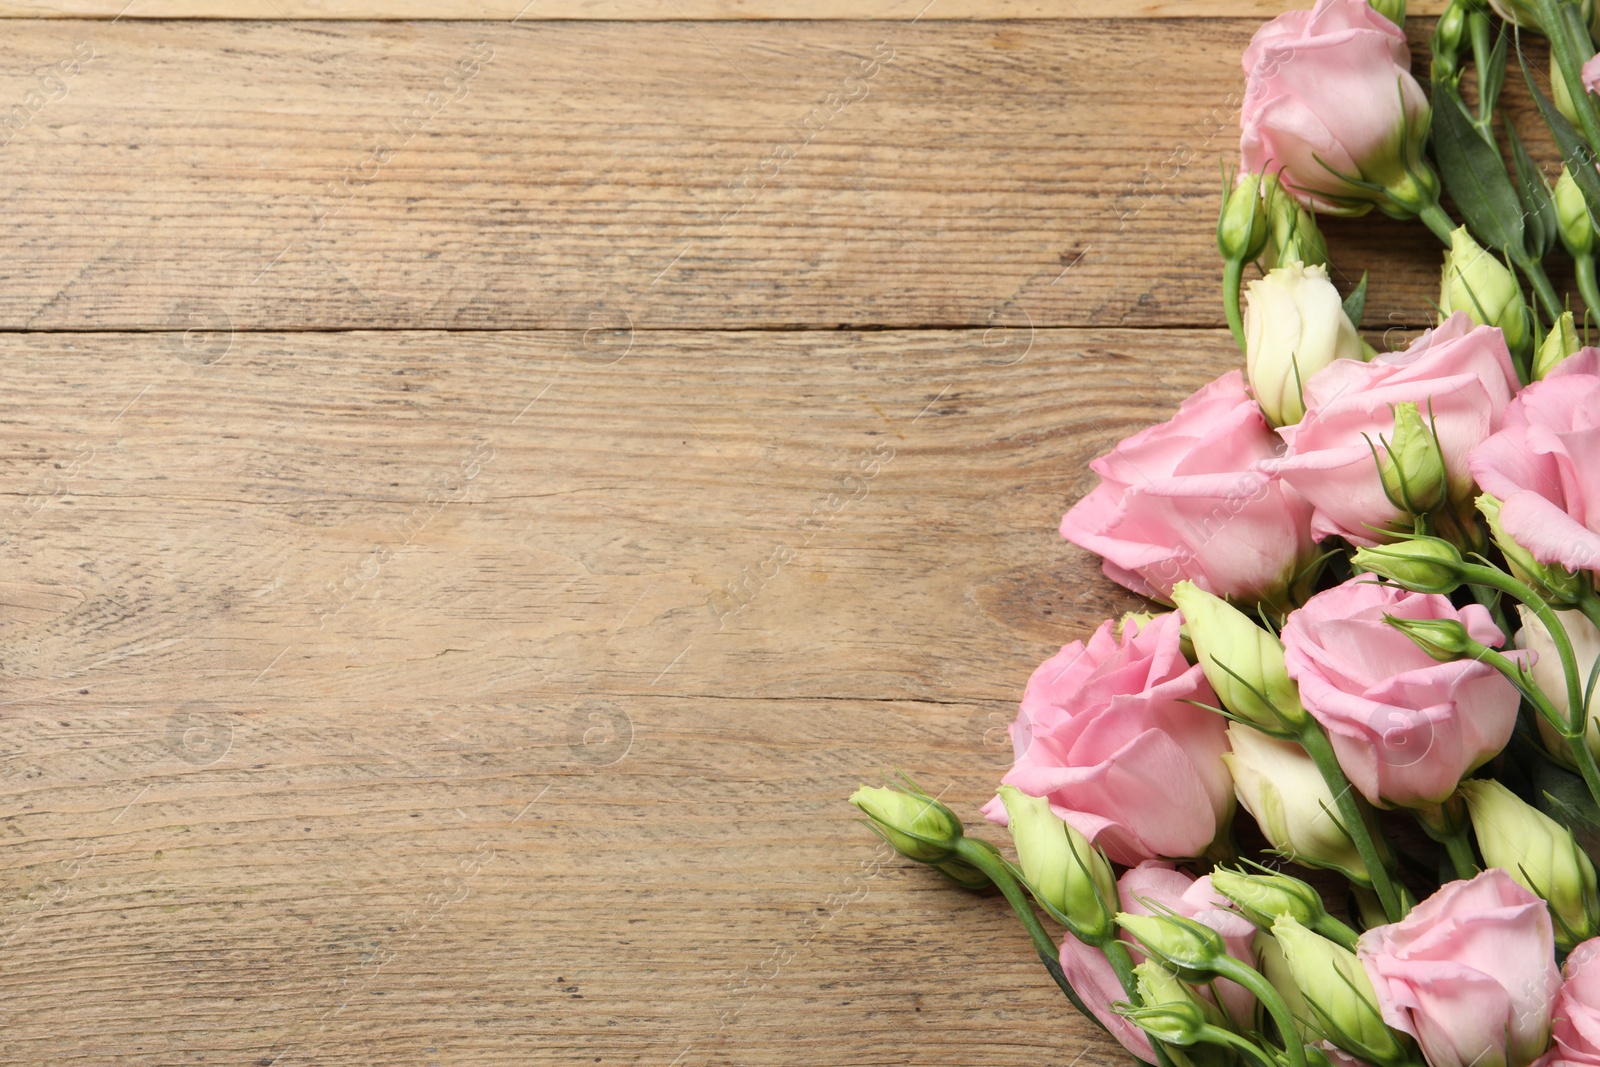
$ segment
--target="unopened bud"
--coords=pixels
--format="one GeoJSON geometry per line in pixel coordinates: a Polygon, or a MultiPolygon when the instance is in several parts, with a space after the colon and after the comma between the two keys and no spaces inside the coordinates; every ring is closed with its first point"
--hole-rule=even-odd
{"type": "Polygon", "coordinates": [[[1552,916],[1557,948],[1565,953],[1600,931],[1600,896],[1593,864],[1579,847],[1571,831],[1521,800],[1501,783],[1489,780],[1474,779],[1461,782],[1459,789],[1468,806],[1474,833],[1486,864],[1504,869],[1511,877],[1547,902],[1552,916]]]}
{"type": "Polygon", "coordinates": [[[1382,442],[1384,450],[1379,466],[1382,485],[1391,502],[1413,515],[1425,514],[1444,502],[1446,495],[1446,473],[1441,449],[1433,429],[1423,418],[1416,402],[1404,401],[1395,405],[1393,436],[1382,442]]]}
{"type": "Polygon", "coordinates": [[[1194,1046],[1203,1040],[1207,1022],[1204,1014],[1197,1004],[1175,1002],[1152,1007],[1126,1007],[1120,1012],[1126,1018],[1152,1037],[1164,1043],[1181,1047],[1194,1046]]]}
{"type": "Polygon", "coordinates": [[[1339,358],[1361,360],[1366,356],[1362,342],[1323,266],[1306,266],[1296,262],[1278,266],[1247,286],[1247,305],[1244,318],[1248,380],[1265,416],[1275,425],[1297,424],[1304,415],[1303,387],[1313,376],[1339,358]]]}
{"type": "Polygon", "coordinates": [[[1331,814],[1337,803],[1314,761],[1296,742],[1275,739],[1235,722],[1227,728],[1231,751],[1222,756],[1234,779],[1236,796],[1255,819],[1265,837],[1280,854],[1306,865],[1336,870],[1357,884],[1370,884],[1370,877],[1355,844],[1343,826],[1331,814]]]}
{"type": "MultiPolygon", "coordinates": [[[[1560,236],[1564,247],[1574,257],[1592,254],[1596,246],[1596,228],[1585,197],[1568,169],[1564,168],[1554,188],[1554,199],[1560,236]]],[[[1557,77],[1556,82],[1564,81],[1557,77]]]]}
{"type": "Polygon", "coordinates": [[[1467,313],[1475,323],[1501,328],[1508,348],[1514,353],[1528,353],[1532,346],[1528,309],[1516,278],[1507,266],[1480,246],[1463,225],[1452,232],[1450,250],[1446,253],[1439,306],[1441,315],[1445,318],[1458,311],[1467,313]]]}
{"type": "Polygon", "coordinates": [[[1232,190],[1227,193],[1218,221],[1217,240],[1219,251],[1225,260],[1246,262],[1256,259],[1261,253],[1268,239],[1268,224],[1261,189],[1261,175],[1247,172],[1242,174],[1232,190]]]}
{"type": "Polygon", "coordinates": [[[963,833],[960,821],[951,810],[932,797],[886,788],[862,786],[848,799],[870,818],[872,826],[890,845],[907,858],[930,864],[946,862],[954,858],[954,850],[963,833]]]}
{"type": "Polygon", "coordinates": [[[1559,565],[1540,562],[1505,531],[1500,518],[1502,502],[1490,494],[1481,494],[1476,501],[1476,506],[1487,522],[1493,539],[1505,557],[1513,575],[1533,587],[1554,606],[1569,606],[1577,603],[1583,592],[1583,581],[1581,577],[1559,565]]]}
{"type": "Polygon", "coordinates": [[[1541,380],[1557,365],[1580,349],[1581,345],[1575,326],[1573,314],[1569,311],[1562,314],[1537,350],[1531,374],[1534,380],[1541,380]]]}
{"type": "Polygon", "coordinates": [[[1328,262],[1326,242],[1317,226],[1313,215],[1291,194],[1283,188],[1275,175],[1268,173],[1260,183],[1268,218],[1269,240],[1262,254],[1263,263],[1268,269],[1298,263],[1306,267],[1325,266],[1328,262]]]}
{"type": "Polygon", "coordinates": [[[1385,622],[1406,634],[1421,650],[1439,662],[1449,662],[1474,655],[1485,647],[1473,640],[1463,624],[1455,619],[1409,619],[1386,614],[1384,618],[1385,622]]]}
{"type": "Polygon", "coordinates": [[[1105,857],[1079,832],[1055,815],[1046,799],[1031,796],[1008,784],[997,790],[1009,818],[1009,827],[1023,876],[1037,898],[1067,919],[1074,934],[1084,941],[1097,941],[1110,933],[1118,899],[1114,875],[1105,857]]]}
{"type": "Polygon", "coordinates": [[[1315,1024],[1338,1048],[1380,1067],[1396,1067],[1407,1062],[1407,1049],[1393,1030],[1385,1025],[1372,983],[1356,954],[1307,929],[1285,915],[1273,925],[1273,934],[1283,952],[1292,979],[1311,1009],[1315,1024]]]}
{"type": "Polygon", "coordinates": [[[1322,1039],[1315,1025],[1315,1016],[1293,979],[1281,946],[1268,929],[1258,933],[1253,940],[1252,945],[1258,969],[1285,1002],[1302,1043],[1311,1048],[1322,1039]]]}
{"type": "Polygon", "coordinates": [[[1460,73],[1460,52],[1466,39],[1468,10],[1464,0],[1453,0],[1440,17],[1431,40],[1432,62],[1431,79],[1436,82],[1452,80],[1460,73]]]}
{"type": "Polygon", "coordinates": [[[1450,593],[1461,584],[1465,566],[1459,550],[1448,542],[1436,537],[1413,537],[1390,544],[1358,549],[1352,561],[1356,567],[1390,579],[1409,590],[1427,593],[1450,593]]]}
{"type": "Polygon", "coordinates": [[[1280,873],[1266,874],[1251,874],[1220,867],[1211,872],[1211,885],[1214,890],[1230,900],[1244,916],[1260,928],[1268,929],[1279,916],[1288,915],[1307,928],[1313,928],[1327,916],[1321,896],[1312,886],[1298,879],[1280,873]]]}
{"type": "Polygon", "coordinates": [[[1218,964],[1229,957],[1226,944],[1216,931],[1196,920],[1171,914],[1139,915],[1120,913],[1116,916],[1117,924],[1140,943],[1147,952],[1173,969],[1179,978],[1194,981],[1204,980],[1212,975],[1218,964]]]}
{"type": "Polygon", "coordinates": [[[1283,643],[1234,606],[1186,581],[1175,584],[1171,598],[1182,614],[1198,660],[1208,681],[1224,705],[1232,714],[1269,732],[1288,734],[1307,720],[1295,682],[1287,676],[1283,643]]]}

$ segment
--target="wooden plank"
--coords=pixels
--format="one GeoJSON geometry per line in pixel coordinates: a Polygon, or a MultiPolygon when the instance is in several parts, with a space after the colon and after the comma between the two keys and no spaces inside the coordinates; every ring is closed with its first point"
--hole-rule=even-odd
{"type": "MultiPolygon", "coordinates": [[[[0,4],[0,17],[286,19],[364,20],[369,19],[453,19],[522,21],[564,19],[661,20],[839,20],[892,19],[896,20],[1150,18],[1272,17],[1287,8],[1309,5],[1269,0],[934,0],[785,0],[779,3],[750,0],[131,0],[9,0],[0,4]]],[[[1410,4],[1411,14],[1436,15],[1443,11],[1447,0],[1426,0],[1410,4]]]]}
{"type": "Polygon", "coordinates": [[[1057,646],[1133,603],[1054,533],[1058,512],[1088,485],[1084,461],[1237,361],[1225,332],[1168,330],[1157,348],[1132,331],[1038,331],[1004,348],[986,331],[639,333],[601,357],[581,333],[239,334],[199,358],[172,334],[0,335],[9,398],[0,429],[0,596],[6,707],[0,718],[0,1063],[522,1064],[552,1062],[740,1064],[933,1062],[990,1066],[1126,1062],[1057,995],[1003,908],[880,855],[841,799],[859,782],[905,767],[971,819],[1007,762],[1002,730],[1030,669],[1057,646]]]}
{"type": "MultiPolygon", "coordinates": [[[[1234,160],[1241,54],[1254,21],[1019,23],[546,23],[542,24],[142,23],[16,22],[0,43],[0,102],[15,101],[27,119],[0,151],[0,329],[643,328],[950,325],[979,327],[1220,325],[1219,267],[1212,241],[1221,163],[1234,160]],[[55,80],[38,72],[57,63],[75,73],[55,80]]],[[[1327,225],[1343,283],[1375,267],[1368,321],[1419,324],[1429,316],[1439,258],[1417,226],[1369,218],[1327,225]]]]}

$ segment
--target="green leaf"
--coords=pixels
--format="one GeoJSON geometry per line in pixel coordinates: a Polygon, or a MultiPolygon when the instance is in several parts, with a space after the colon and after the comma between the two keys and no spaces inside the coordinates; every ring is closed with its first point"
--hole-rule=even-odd
{"type": "Polygon", "coordinates": [[[1343,300],[1343,310],[1352,325],[1359,329],[1366,300],[1368,280],[1368,274],[1364,272],[1358,284],[1343,300]]]}
{"type": "Polygon", "coordinates": [[[1450,86],[1438,85],[1435,94],[1432,123],[1434,152],[1445,186],[1473,232],[1482,243],[1502,251],[1523,248],[1522,204],[1507,172],[1498,148],[1481,136],[1457,90],[1450,86]]]}
{"type": "Polygon", "coordinates": [[[1518,192],[1525,211],[1525,230],[1526,252],[1535,260],[1542,260],[1553,246],[1558,235],[1559,225],[1552,192],[1526,150],[1511,121],[1507,118],[1504,123],[1510,145],[1518,192]]]}

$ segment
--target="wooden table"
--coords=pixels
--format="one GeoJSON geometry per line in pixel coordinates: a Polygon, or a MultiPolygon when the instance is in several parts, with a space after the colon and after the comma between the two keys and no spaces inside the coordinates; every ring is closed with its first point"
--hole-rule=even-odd
{"type": "MultiPolygon", "coordinates": [[[[958,890],[877,848],[843,798],[903,767],[973,822],[1009,760],[1003,728],[1035,663],[1133,602],[1054,532],[1060,512],[1093,484],[1085,462],[1239,360],[1222,326],[1212,234],[1222,161],[1234,160],[1243,44],[1277,5],[1266,0],[774,0],[107,0],[8,0],[0,52],[0,358],[3,362],[0,786],[0,1061],[6,1064],[1021,1065],[1125,1062],[1060,998],[1000,902],[958,890]]],[[[1330,225],[1342,286],[1378,263],[1366,317],[1372,333],[1424,324],[1438,253],[1399,222],[1330,225]]]]}

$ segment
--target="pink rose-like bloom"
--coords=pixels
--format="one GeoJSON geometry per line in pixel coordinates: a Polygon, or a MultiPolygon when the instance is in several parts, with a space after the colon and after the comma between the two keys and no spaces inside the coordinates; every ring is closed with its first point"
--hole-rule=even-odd
{"type": "Polygon", "coordinates": [[[1545,903],[1496,867],[1469,880],[1447,883],[1399,922],[1371,929],[1360,936],[1356,952],[1374,986],[1385,1023],[1416,1038],[1431,1067],[1525,1067],[1544,1051],[1550,1038],[1553,1005],[1562,980],[1554,961],[1553,926],[1545,903]]]}
{"type": "Polygon", "coordinates": [[[1581,71],[1581,81],[1586,91],[1593,92],[1600,90],[1600,53],[1583,64],[1581,71]]]}
{"type": "Polygon", "coordinates": [[[1539,1062],[1539,1067],[1600,1067],[1600,939],[1591,939],[1578,945],[1568,957],[1564,967],[1565,978],[1554,1011],[1554,1047],[1539,1062]]]}
{"type": "Polygon", "coordinates": [[[1279,602],[1296,573],[1315,553],[1309,532],[1309,507],[1258,465],[1282,450],[1256,403],[1245,391],[1243,375],[1236,369],[1208,384],[1186,400],[1171,420],[1136,433],[1090,465],[1102,482],[1067,512],[1060,525],[1062,537],[1103,557],[1103,571],[1109,578],[1144,596],[1167,601],[1174,583],[1187,579],[1208,592],[1237,600],[1279,602]]]}
{"type": "Polygon", "coordinates": [[[1430,110],[1426,95],[1409,72],[1410,56],[1404,33],[1362,0],[1320,0],[1312,11],[1287,11],[1258,30],[1242,58],[1248,84],[1241,114],[1243,169],[1254,173],[1281,172],[1281,182],[1311,209],[1334,214],[1361,214],[1371,208],[1375,193],[1344,179],[1354,179],[1388,187],[1406,187],[1409,171],[1421,171],[1422,146],[1429,128],[1430,110]]]}
{"type": "Polygon", "coordinates": [[[1483,490],[1503,501],[1499,519],[1506,533],[1540,561],[1582,571],[1600,567],[1600,405],[1600,384],[1594,350],[1585,348],[1558,365],[1541,381],[1530,384],[1508,407],[1501,430],[1472,451],[1468,466],[1483,490]]]}
{"type": "MultiPolygon", "coordinates": [[[[1230,955],[1253,968],[1256,961],[1251,946],[1257,928],[1240,914],[1229,909],[1228,901],[1212,889],[1208,876],[1196,879],[1163,863],[1146,862],[1126,871],[1118,882],[1120,909],[1130,914],[1149,915],[1165,908],[1181,916],[1196,919],[1222,936],[1230,955]]],[[[1060,962],[1069,982],[1091,1010],[1130,1052],[1150,1063],[1155,1059],[1145,1032],[1111,1010],[1110,1004],[1127,998],[1112,967],[1100,950],[1067,936],[1060,949],[1060,962]]],[[[1243,1029],[1253,1025],[1254,995],[1231,981],[1219,980],[1213,984],[1225,1011],[1243,1029]]],[[[1131,951],[1136,963],[1144,956],[1136,949],[1131,951]]],[[[1211,998],[1207,989],[1197,989],[1199,996],[1211,998]]]]}
{"type": "Polygon", "coordinates": [[[1437,662],[1401,631],[1383,621],[1386,614],[1406,619],[1448,619],[1460,621],[1474,640],[1493,648],[1505,640],[1485,608],[1475,604],[1456,610],[1446,596],[1415,593],[1362,576],[1316,595],[1288,617],[1282,632],[1287,672],[1297,683],[1304,708],[1326,729],[1342,769],[1358,791],[1374,804],[1416,807],[1444,801],[1463,776],[1502,750],[1514,731],[1520,696],[1499,671],[1476,659],[1437,662]]]}
{"type": "Polygon", "coordinates": [[[1313,376],[1303,389],[1307,412],[1299,424],[1279,428],[1289,447],[1287,456],[1268,465],[1315,507],[1310,529],[1317,539],[1337,534],[1358,545],[1371,546],[1385,539],[1385,528],[1411,529],[1411,519],[1386,496],[1374,449],[1382,455],[1379,437],[1392,441],[1395,404],[1414,401],[1425,422],[1431,416],[1443,456],[1451,501],[1461,503],[1475,492],[1468,467],[1468,453],[1496,432],[1519,384],[1500,329],[1474,325],[1466,314],[1458,312],[1400,352],[1381,354],[1369,363],[1339,359],[1313,376]]]}
{"type": "MultiPolygon", "coordinates": [[[[1055,813],[1106,850],[1112,860],[1125,866],[1156,858],[1199,856],[1231,819],[1234,804],[1231,777],[1221,756],[1228,750],[1225,718],[1185,700],[1215,705],[1217,700],[1201,669],[1186,662],[1179,646],[1180,616],[1170,613],[1158,616],[1135,633],[1130,622],[1119,641],[1109,620],[1085,643],[1075,642],[1037,668],[1028,682],[1017,717],[1010,729],[1016,761],[1002,782],[1049,801],[1055,813]]],[[[997,798],[983,809],[992,820],[1005,822],[1005,809],[997,798]]]]}

